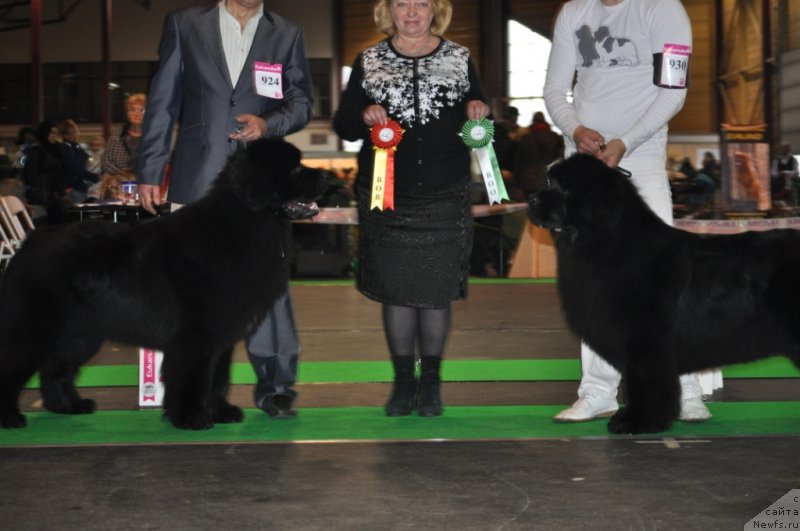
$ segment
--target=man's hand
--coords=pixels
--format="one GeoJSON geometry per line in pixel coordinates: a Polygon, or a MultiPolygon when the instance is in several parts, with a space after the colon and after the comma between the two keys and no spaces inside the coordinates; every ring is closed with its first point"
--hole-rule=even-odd
{"type": "Polygon", "coordinates": [[[138,184],[138,191],[141,205],[145,210],[154,215],[157,214],[155,207],[162,203],[161,198],[160,186],[147,184],[138,184]]]}
{"type": "Polygon", "coordinates": [[[229,138],[236,141],[245,142],[254,141],[265,136],[267,131],[267,122],[262,118],[252,114],[243,114],[235,117],[235,119],[240,125],[235,132],[229,133],[229,138]]]}
{"type": "Polygon", "coordinates": [[[603,136],[596,131],[580,125],[573,134],[573,138],[578,153],[584,153],[598,156],[601,150],[605,149],[605,140],[603,136]]]}

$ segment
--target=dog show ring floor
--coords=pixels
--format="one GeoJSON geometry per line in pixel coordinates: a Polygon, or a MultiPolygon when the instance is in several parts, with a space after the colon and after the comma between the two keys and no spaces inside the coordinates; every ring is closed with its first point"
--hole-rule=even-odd
{"type": "Polygon", "coordinates": [[[22,430],[0,430],[0,508],[5,529],[301,529],[443,529],[468,530],[567,529],[737,529],[783,519],[785,529],[800,528],[800,520],[786,505],[773,516],[767,509],[800,484],[800,372],[783,357],[723,368],[724,386],[707,399],[713,418],[706,423],[676,423],[669,431],[656,435],[610,436],[605,419],[575,424],[555,423],[552,416],[574,401],[580,376],[579,341],[565,326],[554,280],[472,279],[468,299],[454,304],[453,325],[443,368],[444,416],[386,418],[382,408],[391,388],[392,373],[382,328],[380,306],[358,293],[351,280],[294,281],[290,287],[303,351],[299,370],[297,419],[273,420],[252,405],[253,375],[242,344],[236,345],[230,402],[245,408],[245,422],[197,432],[176,430],[161,417],[161,410],[138,408],[138,347],[108,343],[80,374],[80,394],[97,402],[98,410],[94,415],[66,416],[43,412],[35,378],[20,400],[30,426],[22,430]]]}

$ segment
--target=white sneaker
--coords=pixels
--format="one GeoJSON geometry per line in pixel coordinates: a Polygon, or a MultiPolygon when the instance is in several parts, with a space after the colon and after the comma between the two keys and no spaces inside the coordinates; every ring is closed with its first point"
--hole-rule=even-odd
{"type": "Polygon", "coordinates": [[[582,422],[592,420],[598,418],[610,417],[620,408],[615,398],[605,397],[593,394],[589,394],[581,397],[569,408],[562,411],[553,417],[556,422],[582,422]]]}
{"type": "Polygon", "coordinates": [[[696,396],[698,397],[683,399],[681,403],[681,408],[679,416],[679,420],[685,422],[701,422],[709,420],[712,416],[712,415],[706,406],[703,401],[702,396],[696,396]]]}

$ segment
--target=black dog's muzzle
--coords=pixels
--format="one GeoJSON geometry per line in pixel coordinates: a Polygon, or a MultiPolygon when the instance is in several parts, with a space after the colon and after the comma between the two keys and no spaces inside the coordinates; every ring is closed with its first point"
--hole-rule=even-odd
{"type": "MultiPolygon", "coordinates": [[[[309,219],[319,214],[320,210],[315,200],[309,203],[297,201],[287,201],[282,207],[284,213],[288,218],[294,220],[305,219],[309,219]]],[[[297,178],[301,172],[306,168],[302,165],[298,165],[290,174],[290,178],[297,178]]]]}

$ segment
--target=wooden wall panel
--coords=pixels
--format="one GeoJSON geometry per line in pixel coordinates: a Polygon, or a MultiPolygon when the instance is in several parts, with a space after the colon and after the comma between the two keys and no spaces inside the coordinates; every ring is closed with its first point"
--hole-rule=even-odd
{"type": "Polygon", "coordinates": [[[765,115],[764,72],[764,55],[762,23],[762,2],[755,0],[722,0],[722,39],[725,44],[719,59],[719,95],[723,104],[721,122],[737,125],[765,124],[772,118],[765,115]]]}
{"type": "Polygon", "coordinates": [[[796,0],[783,0],[787,2],[788,17],[788,49],[793,50],[800,49],[800,3],[796,0]]]}
{"type": "Polygon", "coordinates": [[[718,124],[714,94],[716,89],[716,49],[715,42],[716,36],[713,4],[707,0],[683,0],[692,25],[693,43],[688,94],[683,109],[673,118],[669,125],[670,132],[674,134],[681,133],[685,134],[694,133],[708,134],[717,132],[718,124]]]}
{"type": "Polygon", "coordinates": [[[781,73],[779,80],[778,95],[777,142],[789,142],[793,147],[796,154],[800,148],[800,46],[782,55],[779,62],[781,73]]]}
{"type": "Polygon", "coordinates": [[[343,27],[341,31],[342,41],[340,45],[342,65],[351,65],[360,51],[382,39],[384,35],[376,31],[373,19],[373,12],[374,0],[343,0],[342,5],[342,23],[343,27]]]}

